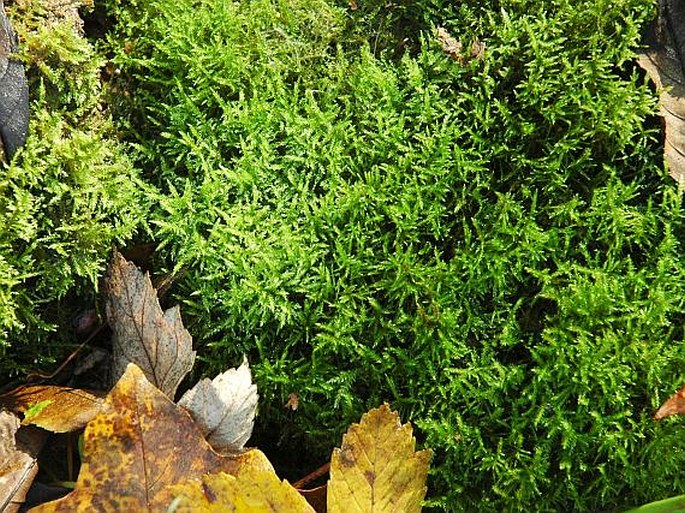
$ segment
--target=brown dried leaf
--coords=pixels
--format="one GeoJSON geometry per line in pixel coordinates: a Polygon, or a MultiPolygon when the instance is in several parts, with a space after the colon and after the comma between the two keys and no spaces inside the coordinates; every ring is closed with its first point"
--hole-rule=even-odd
{"type": "Polygon", "coordinates": [[[654,415],[654,420],[660,420],[669,416],[685,414],[685,385],[679,391],[674,394],[664,403],[662,405],[654,415]]]}
{"type": "Polygon", "coordinates": [[[123,373],[129,363],[134,363],[140,367],[150,381],[169,397],[173,398],[180,381],[191,370],[196,353],[192,350],[192,339],[188,331],[183,326],[178,305],[163,312],[148,273],[143,274],[135,265],[125,260],[119,253],[115,253],[109,269],[105,287],[107,294],[106,311],[108,320],[113,332],[113,363],[112,367],[113,380],[117,380],[123,373]]]}
{"type": "Polygon", "coordinates": [[[102,398],[95,394],[84,390],[57,386],[22,386],[0,396],[0,401],[7,408],[15,413],[27,414],[36,405],[43,405],[33,415],[26,415],[23,423],[35,425],[52,432],[60,433],[74,431],[82,428],[100,412],[102,404],[102,398]]]}
{"type": "Polygon", "coordinates": [[[45,433],[35,428],[19,428],[20,423],[17,417],[6,411],[0,411],[0,510],[4,513],[16,513],[24,502],[26,494],[38,471],[37,454],[45,439],[45,433]]]}
{"type": "Polygon", "coordinates": [[[253,467],[261,471],[274,471],[262,452],[252,449],[228,457],[217,455],[205,440],[198,427],[184,410],[177,406],[148,381],[140,369],[132,363],[104,401],[103,410],[87,425],[84,436],[84,457],[75,490],[64,498],[44,504],[31,510],[32,513],[53,512],[164,512],[174,498],[173,485],[195,479],[199,480],[204,474],[223,472],[234,474],[243,467],[253,467]]]}
{"type": "Polygon", "coordinates": [[[298,491],[307,501],[316,513],[327,513],[327,484],[322,485],[311,489],[298,489],[298,491]]]}
{"type": "Polygon", "coordinates": [[[426,492],[426,481],[430,456],[430,450],[414,452],[415,442],[410,424],[401,425],[398,414],[386,404],[363,415],[360,423],[352,425],[344,436],[341,449],[335,449],[332,456],[327,495],[327,508],[329,513],[392,513],[396,512],[417,513],[421,512],[421,504],[426,492]]]}

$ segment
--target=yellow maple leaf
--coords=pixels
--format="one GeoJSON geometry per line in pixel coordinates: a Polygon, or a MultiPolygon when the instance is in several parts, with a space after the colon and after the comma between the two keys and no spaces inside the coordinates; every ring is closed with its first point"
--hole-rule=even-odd
{"type": "Polygon", "coordinates": [[[399,415],[384,404],[380,408],[374,409],[363,415],[359,424],[353,424],[343,438],[342,448],[334,450],[331,463],[327,503],[328,513],[417,513],[421,511],[421,504],[427,490],[426,481],[431,454],[429,450],[414,452],[415,442],[410,423],[401,425],[399,415]]]}
{"type": "MultiPolygon", "coordinates": [[[[426,490],[426,481],[430,456],[430,450],[415,452],[415,441],[410,423],[402,425],[397,414],[386,404],[363,415],[360,423],[352,425],[344,437],[341,449],[335,449],[331,462],[327,504],[327,513],[419,513],[426,490]]],[[[251,465],[241,467],[235,476],[223,473],[203,476],[202,483],[195,481],[173,487],[178,495],[169,509],[169,513],[222,513],[226,511],[237,513],[316,513],[306,500],[286,481],[281,481],[274,472],[251,465]]]]}
{"type": "Polygon", "coordinates": [[[316,513],[306,500],[286,481],[281,481],[274,472],[247,465],[234,476],[224,473],[203,476],[202,483],[192,482],[174,487],[179,495],[168,511],[175,513],[222,513],[228,511],[236,513],[316,513]]]}

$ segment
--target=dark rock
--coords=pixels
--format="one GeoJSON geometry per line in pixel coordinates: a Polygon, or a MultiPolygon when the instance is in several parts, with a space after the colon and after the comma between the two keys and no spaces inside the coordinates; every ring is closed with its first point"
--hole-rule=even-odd
{"type": "Polygon", "coordinates": [[[13,59],[12,55],[17,49],[17,39],[7,17],[2,0],[0,0],[0,135],[4,149],[6,159],[11,159],[15,152],[25,144],[28,132],[29,113],[28,86],[23,64],[13,59]]]}

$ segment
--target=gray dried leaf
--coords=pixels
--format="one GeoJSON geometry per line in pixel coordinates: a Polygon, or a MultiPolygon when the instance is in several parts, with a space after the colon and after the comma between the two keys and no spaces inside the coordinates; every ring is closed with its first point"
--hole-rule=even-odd
{"type": "Polygon", "coordinates": [[[246,359],[238,369],[231,369],[219,375],[212,380],[206,378],[201,380],[180,399],[178,405],[186,409],[198,424],[206,438],[213,448],[219,452],[236,451],[242,449],[252,434],[258,399],[257,387],[252,383],[251,373],[246,359]]]}
{"type": "Polygon", "coordinates": [[[163,312],[148,273],[142,273],[133,263],[129,262],[119,253],[115,253],[109,268],[105,286],[107,298],[106,303],[106,313],[108,322],[113,332],[112,342],[113,348],[112,379],[114,383],[123,375],[128,363],[134,363],[142,369],[147,379],[173,400],[177,387],[193,366],[195,353],[192,349],[192,339],[188,331],[183,326],[178,305],[163,312]]]}

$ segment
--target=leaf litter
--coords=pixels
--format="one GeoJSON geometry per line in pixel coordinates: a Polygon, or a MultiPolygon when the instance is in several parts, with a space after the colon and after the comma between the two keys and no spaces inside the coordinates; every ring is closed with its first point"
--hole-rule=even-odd
{"type": "Polygon", "coordinates": [[[344,436],[341,448],[334,450],[331,462],[327,504],[329,513],[390,513],[394,512],[417,513],[421,511],[421,503],[427,491],[426,480],[431,453],[427,450],[415,452],[415,441],[410,423],[401,425],[397,412],[391,411],[388,405],[384,404],[380,408],[374,409],[363,415],[359,424],[353,424],[344,436]]]}
{"type": "MultiPolygon", "coordinates": [[[[364,414],[359,424],[353,424],[343,438],[342,448],[333,451],[326,509],[328,513],[419,513],[425,493],[430,451],[414,451],[415,443],[410,424],[400,424],[398,414],[385,404],[364,414]]],[[[178,495],[173,513],[216,513],[227,511],[238,513],[316,512],[287,481],[281,481],[275,474],[247,466],[241,468],[234,476],[223,474],[205,476],[200,483],[196,481],[176,487],[178,495]]]]}
{"type": "MultiPolygon", "coordinates": [[[[239,368],[229,370],[211,379],[202,379],[175,404],[172,399],[181,380],[191,369],[195,354],[190,336],[181,323],[178,306],[163,312],[149,277],[116,252],[105,282],[107,316],[112,332],[115,366],[124,368],[116,384],[104,399],[83,390],[56,386],[22,386],[0,397],[0,402],[25,415],[24,423],[32,422],[57,432],[80,429],[86,423],[81,467],[74,490],[63,498],[36,506],[30,512],[87,511],[208,512],[229,510],[239,512],[351,512],[420,511],[425,492],[430,451],[414,451],[415,441],[410,424],[401,425],[398,414],[385,405],[366,413],[359,424],[352,425],[331,460],[329,483],[311,490],[299,490],[279,478],[266,456],[257,449],[243,448],[251,436],[259,397],[246,359],[239,368]]],[[[0,461],[11,462],[0,468],[0,499],[20,505],[37,469],[35,453],[22,452],[13,440],[20,420],[7,411],[0,416],[0,461]]],[[[32,426],[22,426],[18,431],[30,429],[46,433],[32,426]]]]}
{"type": "Polygon", "coordinates": [[[221,471],[233,474],[243,465],[251,465],[263,470],[273,470],[265,456],[255,449],[224,456],[217,454],[205,440],[199,427],[184,410],[176,405],[164,394],[148,381],[143,372],[134,364],[129,364],[124,374],[105,400],[102,411],[87,425],[84,435],[84,456],[75,490],[62,499],[44,504],[31,510],[35,513],[63,511],[98,511],[102,512],[131,511],[164,511],[173,499],[172,485],[190,478],[199,480],[202,475],[221,471]]]}

